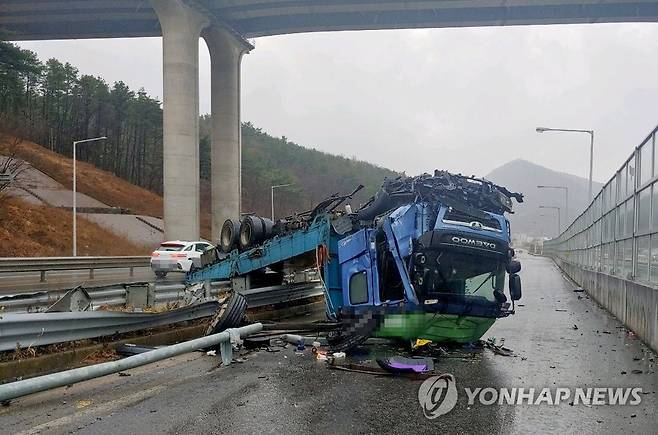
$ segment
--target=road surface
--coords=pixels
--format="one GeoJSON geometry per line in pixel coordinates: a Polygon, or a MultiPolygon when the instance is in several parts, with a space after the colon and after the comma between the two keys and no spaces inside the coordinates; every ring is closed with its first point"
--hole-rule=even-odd
{"type": "Polygon", "coordinates": [[[185,355],[129,371],[130,376],[115,375],[23,398],[0,410],[3,431],[10,433],[74,433],[87,434],[110,433],[273,433],[518,433],[643,434],[654,433],[658,420],[658,376],[655,370],[656,356],[606,312],[581,293],[576,293],[549,259],[527,256],[523,260],[524,297],[514,316],[499,320],[485,337],[505,338],[505,345],[513,349],[517,357],[499,356],[487,350],[474,351],[473,358],[441,358],[437,364],[438,371],[455,375],[459,394],[457,404],[452,411],[433,420],[424,417],[417,398],[420,381],[330,370],[307,351],[301,356],[289,348],[276,353],[260,352],[247,355],[245,362],[217,368],[218,358],[199,353],[185,355]],[[533,405],[468,405],[463,387],[529,387],[540,388],[613,387],[642,387],[641,404],[634,406],[533,405]]]}

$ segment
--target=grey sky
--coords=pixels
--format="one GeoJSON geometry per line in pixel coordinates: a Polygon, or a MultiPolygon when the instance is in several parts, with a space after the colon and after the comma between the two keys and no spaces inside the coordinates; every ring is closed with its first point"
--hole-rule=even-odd
{"type": "MultiPolygon", "coordinates": [[[[275,136],[284,136],[302,145],[368,161],[411,174],[441,168],[479,176],[512,159],[523,158],[548,167],[586,177],[588,173],[589,140],[586,135],[549,133],[540,135],[533,130],[537,126],[596,129],[595,179],[606,181],[644,136],[658,123],[658,24],[606,24],[598,25],[568,25],[321,33],[257,38],[255,50],[243,59],[243,120],[252,122],[275,136]]],[[[162,96],[161,42],[159,38],[102,40],[25,42],[19,45],[36,51],[41,58],[55,57],[73,63],[83,73],[103,76],[108,82],[122,80],[134,88],[144,87],[152,96],[162,96]]],[[[201,112],[209,112],[209,57],[202,41],[200,74],[201,112]]]]}

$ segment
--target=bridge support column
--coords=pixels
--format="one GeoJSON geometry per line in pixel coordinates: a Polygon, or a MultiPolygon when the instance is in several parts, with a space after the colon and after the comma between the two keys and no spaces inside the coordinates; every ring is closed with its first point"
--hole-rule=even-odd
{"type": "Polygon", "coordinates": [[[240,80],[242,55],[254,48],[248,42],[224,28],[214,25],[204,30],[203,36],[208,47],[211,59],[211,97],[212,135],[211,154],[212,242],[218,242],[223,222],[229,218],[239,218],[241,210],[241,135],[240,112],[240,80]]]}
{"type": "Polygon", "coordinates": [[[199,92],[198,57],[200,32],[209,25],[208,19],[198,12],[188,6],[181,0],[150,0],[161,25],[163,36],[163,155],[164,218],[165,239],[198,240],[200,231],[199,182],[199,92]]]}

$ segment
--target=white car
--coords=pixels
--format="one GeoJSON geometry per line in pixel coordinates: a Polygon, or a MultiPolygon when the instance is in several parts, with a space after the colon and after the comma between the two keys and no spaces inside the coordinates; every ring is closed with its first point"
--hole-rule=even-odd
{"type": "Polygon", "coordinates": [[[208,250],[215,247],[207,242],[199,241],[192,242],[176,240],[163,242],[151,255],[150,265],[155,274],[159,278],[164,278],[168,272],[174,271],[183,272],[188,272],[197,268],[201,267],[201,255],[208,250]]]}

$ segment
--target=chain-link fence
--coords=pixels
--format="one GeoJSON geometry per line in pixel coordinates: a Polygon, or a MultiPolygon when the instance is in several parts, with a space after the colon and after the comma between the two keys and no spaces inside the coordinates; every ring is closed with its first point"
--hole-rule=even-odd
{"type": "Polygon", "coordinates": [[[606,183],[586,210],[558,237],[545,243],[544,253],[558,258],[563,261],[586,269],[640,282],[658,284],[658,155],[658,125],[635,150],[611,179],[606,183]]]}

